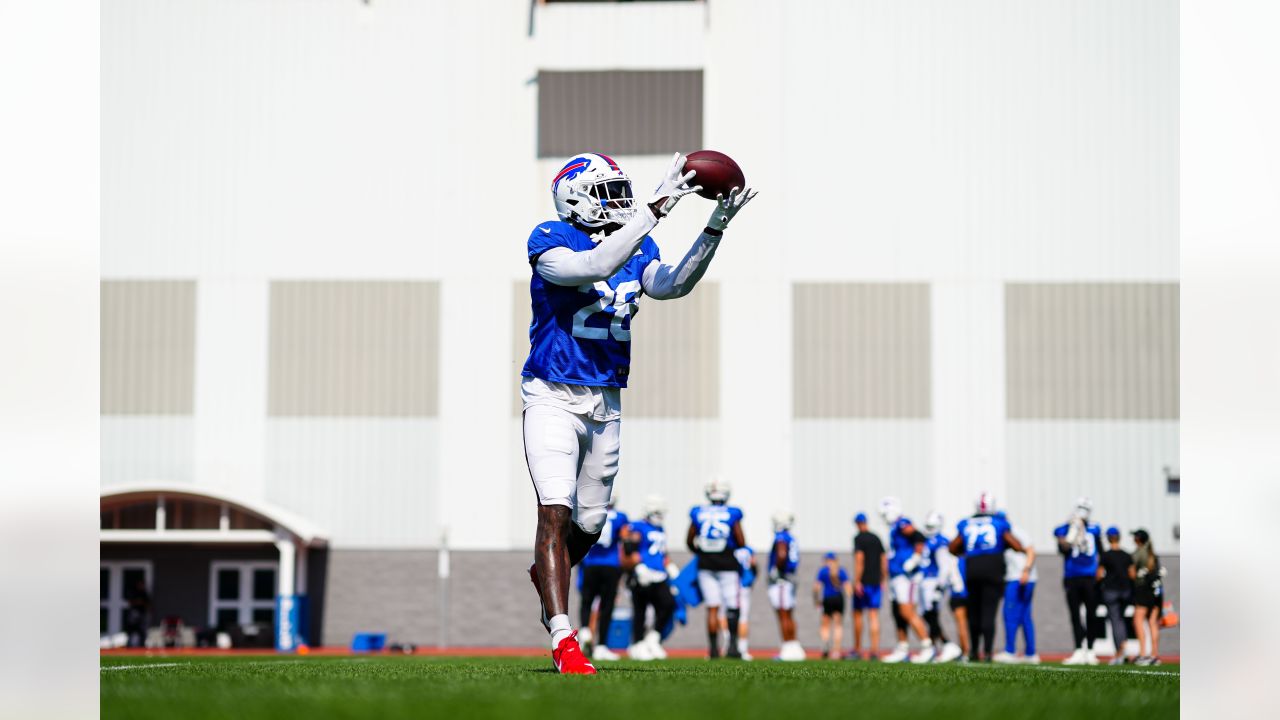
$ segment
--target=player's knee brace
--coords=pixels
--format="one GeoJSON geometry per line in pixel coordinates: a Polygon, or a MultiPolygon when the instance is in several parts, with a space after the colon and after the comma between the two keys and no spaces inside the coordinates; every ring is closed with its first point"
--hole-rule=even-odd
{"type": "Polygon", "coordinates": [[[736,608],[726,609],[726,618],[729,628],[735,630],[739,626],[741,614],[740,609],[736,608]]]}

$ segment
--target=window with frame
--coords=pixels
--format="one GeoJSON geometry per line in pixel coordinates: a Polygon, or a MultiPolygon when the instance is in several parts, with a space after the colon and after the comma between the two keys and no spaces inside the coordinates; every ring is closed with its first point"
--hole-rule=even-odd
{"type": "Polygon", "coordinates": [[[211,563],[209,621],[211,627],[224,631],[239,626],[252,624],[265,625],[274,629],[278,565],[277,561],[215,561],[211,563]]]}

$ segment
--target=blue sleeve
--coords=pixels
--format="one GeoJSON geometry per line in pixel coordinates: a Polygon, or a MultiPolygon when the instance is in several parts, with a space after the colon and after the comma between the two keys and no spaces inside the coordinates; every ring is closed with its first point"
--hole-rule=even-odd
{"type": "Polygon", "coordinates": [[[826,583],[829,576],[827,567],[823,566],[824,567],[820,568],[816,576],[817,581],[822,583],[826,583]]]}
{"type": "Polygon", "coordinates": [[[567,239],[562,236],[558,224],[554,223],[545,223],[536,227],[532,230],[528,240],[528,259],[531,261],[539,255],[555,247],[569,247],[567,239]]]}
{"type": "Polygon", "coordinates": [[[967,524],[967,520],[961,520],[956,524],[957,535],[963,537],[964,535],[965,528],[967,524]]]}
{"type": "Polygon", "coordinates": [[[697,517],[698,507],[693,507],[695,508],[691,508],[689,515],[691,524],[695,526],[699,525],[698,524],[697,517]]]}
{"type": "Polygon", "coordinates": [[[845,569],[841,568],[839,572],[839,579],[841,583],[847,582],[849,580],[849,576],[845,569]]]}
{"type": "Polygon", "coordinates": [[[647,236],[641,242],[640,251],[645,259],[645,265],[654,260],[660,260],[660,252],[658,247],[651,237],[647,236]]]}
{"type": "Polygon", "coordinates": [[[1055,529],[1053,534],[1057,537],[1065,537],[1067,534],[1067,525],[1064,524],[1059,526],[1055,529]]]}
{"type": "Polygon", "coordinates": [[[740,508],[735,507],[730,509],[730,515],[731,525],[740,523],[742,519],[743,514],[740,508]]]}
{"type": "Polygon", "coordinates": [[[1011,532],[1011,524],[1006,520],[997,518],[997,531],[1000,538],[1004,537],[1005,533],[1011,532]]]}

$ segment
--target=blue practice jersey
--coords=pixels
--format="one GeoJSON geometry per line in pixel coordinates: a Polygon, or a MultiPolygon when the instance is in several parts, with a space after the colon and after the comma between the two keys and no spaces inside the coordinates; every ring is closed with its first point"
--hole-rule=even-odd
{"type": "Polygon", "coordinates": [[[741,574],[741,585],[744,587],[752,587],[756,576],[751,567],[751,563],[754,556],[752,549],[744,546],[735,550],[734,555],[738,561],[742,569],[741,574]]]}
{"type": "Polygon", "coordinates": [[[604,566],[619,566],[620,562],[618,549],[622,531],[629,521],[627,516],[623,513],[613,509],[609,509],[606,516],[606,520],[596,544],[591,547],[581,564],[587,566],[599,565],[604,566]]]}
{"type": "MultiPolygon", "coordinates": [[[[1076,577],[1096,577],[1099,564],[1099,550],[1102,544],[1100,526],[1091,523],[1086,525],[1086,533],[1082,540],[1071,548],[1070,554],[1065,557],[1063,574],[1065,578],[1076,577]]],[[[1054,529],[1054,537],[1065,538],[1068,533],[1068,525],[1064,524],[1054,529]]]]}
{"type": "Polygon", "coordinates": [[[1012,528],[1006,518],[986,515],[976,515],[961,520],[957,525],[957,532],[963,539],[966,556],[1002,555],[1007,547],[1004,537],[1012,528]]]}
{"type": "MultiPolygon", "coordinates": [[[[659,248],[647,235],[635,254],[608,280],[574,287],[561,286],[547,281],[534,269],[530,283],[532,318],[529,333],[531,349],[521,375],[556,382],[592,386],[626,387],[629,374],[632,318],[638,310],[644,268],[659,257],[659,248]]],[[[589,250],[596,246],[587,234],[565,222],[549,221],[534,228],[528,240],[528,259],[533,264],[542,253],[553,248],[564,247],[574,251],[589,250]]]]}
{"type": "Polygon", "coordinates": [[[921,570],[924,578],[937,578],[940,573],[939,552],[948,547],[948,540],[940,533],[926,539],[925,544],[924,562],[921,567],[921,570]]]}
{"type": "Polygon", "coordinates": [[[843,595],[843,584],[849,580],[849,575],[843,567],[838,567],[838,577],[833,580],[829,568],[825,565],[818,571],[816,579],[822,586],[822,595],[824,599],[832,597],[839,597],[843,595]]]}
{"type": "Polygon", "coordinates": [[[966,581],[966,556],[962,555],[957,558],[957,575],[953,578],[952,587],[952,597],[958,599],[966,599],[968,595],[966,581]]]}
{"type": "Polygon", "coordinates": [[[903,564],[915,553],[915,541],[920,538],[920,534],[913,528],[910,535],[904,530],[913,523],[907,518],[901,517],[893,525],[890,532],[890,541],[888,550],[889,556],[889,571],[891,577],[907,574],[903,564]]]}
{"type": "Polygon", "coordinates": [[[639,535],[638,549],[641,563],[652,569],[662,571],[666,570],[665,563],[667,548],[666,534],[664,529],[642,520],[631,524],[631,529],[639,535]]]}
{"type": "Polygon", "coordinates": [[[710,504],[691,508],[690,519],[699,539],[699,554],[731,552],[736,548],[732,530],[733,526],[741,522],[743,514],[739,508],[725,505],[710,504]]]}
{"type": "Polygon", "coordinates": [[[769,568],[772,574],[777,562],[777,550],[779,543],[785,547],[785,564],[778,567],[778,574],[785,578],[792,575],[797,571],[800,558],[800,551],[797,542],[788,530],[784,530],[775,534],[771,551],[769,555],[769,568]]]}

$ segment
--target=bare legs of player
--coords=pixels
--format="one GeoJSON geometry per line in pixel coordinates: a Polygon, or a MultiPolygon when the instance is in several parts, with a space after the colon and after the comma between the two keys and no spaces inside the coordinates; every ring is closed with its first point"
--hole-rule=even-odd
{"type": "Polygon", "coordinates": [[[588,534],[572,521],[572,511],[568,507],[560,505],[540,505],[538,509],[538,522],[535,543],[535,564],[541,584],[537,589],[547,617],[551,618],[568,613],[568,601],[572,567],[579,563],[599,537],[599,533],[588,534]]]}
{"type": "Polygon", "coordinates": [[[861,650],[861,641],[864,624],[864,613],[867,617],[869,628],[867,658],[878,657],[880,632],[879,613],[877,609],[853,610],[854,642],[854,652],[857,657],[863,657],[861,650]]]}
{"type": "Polygon", "coordinates": [[[962,605],[953,609],[958,640],[962,653],[962,659],[968,657],[970,641],[969,635],[967,615],[967,608],[962,605]]]}
{"type": "Polygon", "coordinates": [[[707,626],[709,641],[709,652],[711,658],[716,658],[720,656],[719,647],[719,634],[721,627],[721,623],[719,611],[719,607],[707,606],[707,626]]]}
{"type": "MultiPolygon", "coordinates": [[[[899,608],[902,615],[912,630],[914,630],[922,642],[931,643],[931,638],[927,627],[916,611],[914,603],[900,603],[899,608]]],[[[905,641],[905,633],[903,633],[905,641]]]]}
{"type": "Polygon", "coordinates": [[[779,621],[780,632],[784,643],[791,642],[796,639],[796,626],[791,610],[779,609],[777,613],[779,621]]]}

